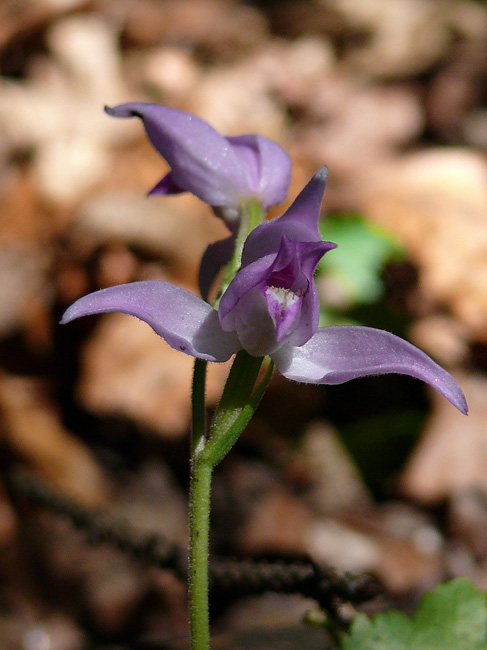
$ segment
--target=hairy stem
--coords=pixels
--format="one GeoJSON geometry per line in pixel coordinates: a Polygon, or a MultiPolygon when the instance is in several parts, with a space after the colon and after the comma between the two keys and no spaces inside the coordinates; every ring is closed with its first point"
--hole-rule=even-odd
{"type": "Polygon", "coordinates": [[[249,376],[253,377],[251,373],[255,372],[254,379],[248,386],[251,392],[238,400],[235,394],[229,404],[216,415],[212,424],[211,435],[203,454],[210,462],[213,467],[220,463],[236,442],[253,416],[264,394],[272,375],[274,365],[270,359],[265,359],[266,370],[254,389],[253,385],[262,359],[254,359],[247,354],[250,368],[249,376]]]}
{"type": "Polygon", "coordinates": [[[210,502],[212,468],[209,463],[202,460],[195,454],[192,459],[191,472],[190,509],[189,583],[189,605],[191,640],[191,650],[210,650],[209,624],[208,577],[210,502]]]}
{"type": "Polygon", "coordinates": [[[236,236],[234,252],[230,261],[225,268],[222,278],[218,295],[213,305],[217,309],[219,300],[240,268],[243,248],[249,233],[261,223],[263,222],[265,215],[261,205],[255,201],[251,201],[245,208],[242,213],[239,228],[236,236]]]}
{"type": "MultiPolygon", "coordinates": [[[[252,357],[243,351],[237,354],[229,374],[221,400],[211,427],[209,440],[205,438],[201,423],[193,423],[190,504],[189,600],[190,606],[191,650],[209,650],[208,562],[209,545],[210,499],[212,471],[235,443],[254,413],[265,391],[272,373],[273,364],[266,359],[267,369],[260,381],[256,382],[263,359],[252,357]]],[[[201,410],[204,405],[204,366],[195,366],[193,389],[193,415],[201,417],[201,410]],[[195,397],[196,392],[200,392],[200,398],[195,397]]]]}
{"type": "MultiPolygon", "coordinates": [[[[194,366],[192,392],[192,412],[191,473],[189,530],[189,599],[191,642],[191,650],[210,650],[208,567],[211,482],[213,469],[233,445],[254,413],[268,383],[272,368],[254,391],[254,387],[263,359],[256,359],[244,352],[239,352],[236,356],[210,431],[210,439],[206,435],[206,409],[205,400],[206,362],[196,359],[194,366]],[[204,453],[211,442],[212,453],[204,453]]],[[[240,267],[243,245],[250,231],[263,221],[264,216],[261,206],[256,202],[250,202],[243,212],[240,227],[236,238],[234,254],[223,275],[219,296],[225,291],[240,267]]],[[[213,306],[217,308],[219,300],[218,296],[213,306]]]]}

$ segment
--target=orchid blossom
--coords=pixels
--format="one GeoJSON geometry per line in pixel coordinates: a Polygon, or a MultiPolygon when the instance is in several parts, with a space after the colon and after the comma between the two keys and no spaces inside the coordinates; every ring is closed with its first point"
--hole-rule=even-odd
{"type": "MultiPolygon", "coordinates": [[[[313,273],[320,258],[337,245],[322,241],[318,229],[318,220],[327,174],[324,167],[315,175],[286,212],[280,217],[262,224],[250,232],[243,249],[241,267],[224,293],[217,309],[188,291],[163,281],[146,281],[111,287],[83,297],[68,308],[61,322],[65,323],[82,316],[116,311],[130,314],[144,321],[172,347],[196,358],[223,363],[242,348],[255,357],[270,356],[283,376],[296,381],[317,384],[339,384],[362,376],[395,373],[413,376],[428,383],[464,414],[468,411],[463,393],[452,376],[423,352],[408,342],[386,331],[360,326],[318,327],[319,303],[313,273]]],[[[137,114],[133,103],[130,108],[118,109],[119,114],[137,114]]],[[[144,117],[147,126],[150,113],[145,110],[144,117]]]]}
{"type": "Polygon", "coordinates": [[[255,200],[264,210],[284,200],[287,194],[290,180],[291,164],[288,154],[273,141],[260,135],[222,136],[206,122],[190,113],[156,104],[132,102],[104,109],[109,115],[122,118],[141,117],[150,142],[171,167],[171,171],[158,182],[149,194],[169,195],[186,191],[190,192],[212,207],[230,226],[238,220],[242,210],[250,200],[255,200]]]}

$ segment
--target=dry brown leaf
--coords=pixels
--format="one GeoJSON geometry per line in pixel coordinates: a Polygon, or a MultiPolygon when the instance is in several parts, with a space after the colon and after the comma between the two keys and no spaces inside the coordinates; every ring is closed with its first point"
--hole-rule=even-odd
{"type": "Polygon", "coordinates": [[[163,46],[155,49],[148,53],[142,61],[138,60],[134,63],[135,72],[147,86],[156,90],[168,98],[167,102],[170,106],[177,100],[183,99],[199,81],[201,72],[192,53],[183,47],[171,46],[163,46]]]}
{"type": "MultiPolygon", "coordinates": [[[[358,69],[374,75],[387,76],[409,75],[424,71],[439,60],[452,40],[454,32],[476,38],[487,33],[487,13],[483,7],[477,3],[464,1],[458,2],[431,0],[368,0],[364,2],[360,0],[333,0],[332,4],[352,27],[369,35],[362,46],[351,48],[346,61],[358,69]]],[[[328,0],[321,0],[322,4],[329,5],[328,0]]]]}
{"type": "Polygon", "coordinates": [[[239,516],[238,508],[239,504],[244,514],[243,523],[239,528],[236,540],[239,549],[245,553],[263,553],[267,552],[300,553],[305,552],[306,533],[313,516],[310,507],[292,493],[276,474],[262,464],[233,461],[231,479],[238,494],[239,501],[233,508],[233,515],[239,516]]]}
{"type": "Polygon", "coordinates": [[[93,506],[100,506],[106,501],[108,494],[108,486],[101,469],[94,458],[85,446],[64,429],[54,407],[43,394],[41,385],[34,380],[3,375],[0,378],[0,403],[3,425],[3,435],[7,445],[27,464],[58,489],[85,504],[93,506]]]}
{"type": "Polygon", "coordinates": [[[412,455],[401,477],[400,488],[406,495],[425,503],[435,503],[459,492],[471,489],[476,489],[487,493],[487,438],[485,424],[487,417],[487,380],[479,375],[464,375],[456,377],[464,392],[469,406],[469,416],[465,417],[457,411],[445,400],[434,392],[434,411],[421,440],[412,455]]]}
{"type": "Polygon", "coordinates": [[[347,571],[372,573],[378,576],[390,590],[396,593],[406,593],[412,590],[423,590],[442,578],[441,538],[431,524],[415,511],[404,512],[404,507],[400,503],[358,510],[343,518],[322,518],[314,521],[307,531],[307,549],[317,560],[347,571]]]}
{"type": "Polygon", "coordinates": [[[228,58],[261,42],[266,36],[267,25],[263,14],[252,7],[238,1],[224,2],[220,0],[180,0],[176,2],[169,0],[133,0],[124,4],[122,18],[125,22],[125,36],[129,39],[145,46],[159,46],[161,42],[176,43],[185,43],[193,47],[197,46],[214,55],[218,55],[223,58],[228,58]]]}
{"type": "Polygon", "coordinates": [[[79,250],[82,246],[86,256],[107,242],[120,242],[126,245],[136,247],[155,257],[160,257],[175,270],[178,280],[182,282],[194,283],[198,273],[199,263],[208,243],[228,237],[228,231],[221,221],[213,216],[209,208],[190,195],[174,197],[147,197],[143,195],[119,190],[94,197],[82,206],[70,235],[71,245],[74,250],[79,250]]]}
{"type": "Polygon", "coordinates": [[[430,354],[442,365],[446,367],[458,367],[467,360],[469,355],[468,336],[466,329],[459,321],[445,315],[439,315],[435,314],[418,320],[414,322],[408,333],[408,338],[420,348],[430,354]]]}
{"type": "Polygon", "coordinates": [[[86,16],[72,16],[54,23],[47,37],[51,57],[36,60],[36,65],[31,66],[28,80],[17,81],[1,79],[0,116],[3,128],[3,137],[12,151],[33,149],[32,171],[41,195],[55,203],[71,205],[104,177],[110,167],[107,145],[120,139],[116,123],[103,114],[103,105],[123,100],[127,93],[121,74],[116,30],[94,13],[86,16]]]}
{"type": "Polygon", "coordinates": [[[80,8],[88,4],[89,0],[4,0],[0,5],[0,47],[5,47],[23,37],[27,40],[29,36],[35,35],[36,31],[44,27],[52,21],[61,17],[66,13],[80,8]]]}
{"type": "Polygon", "coordinates": [[[20,247],[0,247],[0,303],[2,307],[0,314],[0,332],[3,336],[23,327],[25,316],[29,314],[30,309],[33,305],[37,306],[48,303],[47,273],[49,260],[49,256],[37,246],[24,246],[20,247]]]}
{"type": "MultiPolygon", "coordinates": [[[[343,178],[349,183],[377,166],[393,159],[400,147],[417,136],[423,126],[423,116],[419,95],[413,89],[398,84],[385,87],[367,85],[351,76],[336,72],[315,88],[310,98],[309,111],[313,121],[296,126],[295,137],[292,147],[293,154],[304,160],[312,161],[314,168],[324,164],[329,167],[332,180],[343,178]]],[[[356,210],[357,194],[348,188],[348,204],[356,210]]]]}
{"type": "Polygon", "coordinates": [[[448,307],[467,329],[471,337],[485,340],[487,327],[487,164],[480,154],[459,149],[435,149],[412,154],[378,169],[362,179],[365,197],[364,210],[371,219],[392,232],[405,244],[419,268],[419,278],[422,291],[429,300],[448,307]]]}
{"type": "Polygon", "coordinates": [[[333,429],[323,421],[317,420],[308,425],[300,445],[299,458],[303,460],[307,469],[310,486],[306,491],[307,496],[317,512],[326,514],[370,506],[371,498],[352,460],[333,429]]]}
{"type": "Polygon", "coordinates": [[[483,104],[483,92],[486,76],[485,62],[487,54],[487,42],[485,38],[457,43],[445,65],[440,68],[426,88],[425,105],[430,128],[441,137],[442,141],[453,144],[466,141],[471,144],[483,146],[486,140],[485,128],[483,104]]]}
{"type": "MultiPolygon", "coordinates": [[[[129,418],[143,426],[149,427],[168,437],[179,437],[188,430],[190,419],[190,395],[193,359],[171,348],[145,324],[123,314],[111,314],[104,317],[84,350],[82,374],[78,397],[85,407],[100,414],[118,414],[129,418]]],[[[208,405],[214,405],[219,398],[228,369],[228,364],[209,364],[207,391],[208,405]]]]}
{"type": "Polygon", "coordinates": [[[206,72],[185,103],[184,108],[200,116],[224,134],[257,133],[278,140],[284,132],[285,116],[283,108],[277,103],[272,95],[272,84],[268,74],[258,63],[258,57],[245,59],[237,64],[226,64],[214,66],[206,72]]]}
{"type": "Polygon", "coordinates": [[[16,517],[3,486],[0,485],[0,549],[4,549],[9,546],[11,546],[15,539],[16,525],[17,522],[16,517]]]}

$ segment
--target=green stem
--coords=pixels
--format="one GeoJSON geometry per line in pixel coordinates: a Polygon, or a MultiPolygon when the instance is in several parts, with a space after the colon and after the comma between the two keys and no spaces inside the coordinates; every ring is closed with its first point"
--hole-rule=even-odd
{"type": "Polygon", "coordinates": [[[265,214],[260,204],[255,201],[250,201],[247,206],[243,209],[239,227],[236,237],[234,250],[232,258],[225,268],[222,278],[217,298],[213,304],[216,309],[221,297],[240,268],[243,248],[245,242],[250,232],[258,225],[263,222],[265,214]]]}
{"type": "Polygon", "coordinates": [[[237,405],[232,409],[229,409],[214,426],[212,430],[212,434],[204,451],[203,456],[208,459],[213,467],[220,463],[233,446],[253,416],[264,394],[272,375],[274,364],[270,359],[266,359],[267,367],[263,376],[253,392],[243,404],[237,405]]]}
{"type": "Polygon", "coordinates": [[[209,526],[210,520],[210,500],[212,469],[210,464],[194,456],[191,467],[190,516],[189,576],[189,607],[191,638],[191,650],[210,650],[208,583],[209,526]]]}
{"type": "MultiPolygon", "coordinates": [[[[210,650],[208,567],[211,481],[213,469],[235,442],[255,411],[268,383],[272,370],[271,366],[254,391],[255,384],[263,359],[253,357],[242,351],[236,355],[210,430],[210,437],[206,438],[206,408],[205,401],[206,361],[195,359],[192,389],[192,443],[189,532],[189,601],[191,640],[191,650],[210,650]],[[209,446],[211,453],[205,453],[209,446]]],[[[260,205],[252,200],[243,211],[232,259],[226,268],[222,280],[219,295],[213,306],[217,309],[219,300],[240,267],[243,247],[248,234],[263,220],[264,214],[260,205]]]]}
{"type": "Polygon", "coordinates": [[[228,424],[233,418],[234,411],[241,409],[248,399],[252,392],[261,366],[263,361],[263,357],[255,357],[251,356],[245,351],[241,350],[236,355],[225,385],[223,393],[216,411],[214,417],[211,428],[210,438],[223,432],[228,428],[228,424]]]}
{"type": "MultiPolygon", "coordinates": [[[[220,462],[236,441],[253,415],[264,393],[272,374],[273,364],[269,361],[266,372],[255,388],[255,384],[263,359],[253,357],[243,351],[236,355],[211,427],[209,440],[204,439],[204,427],[200,423],[193,422],[193,449],[191,467],[189,576],[189,598],[191,641],[191,650],[209,650],[208,562],[209,548],[210,498],[212,470],[220,462]]],[[[205,365],[195,365],[193,384],[193,416],[201,414],[201,408],[204,403],[204,389],[205,365]]]]}

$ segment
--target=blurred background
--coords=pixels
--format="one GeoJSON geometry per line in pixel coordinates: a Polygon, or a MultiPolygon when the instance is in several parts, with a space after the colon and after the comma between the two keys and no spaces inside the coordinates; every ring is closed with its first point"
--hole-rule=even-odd
{"type": "MultiPolygon", "coordinates": [[[[440,581],[462,574],[487,589],[487,161],[487,5],[475,0],[61,0],[2,0],[0,7],[0,413],[2,480],[0,484],[0,645],[7,650],[71,650],[133,647],[187,632],[185,586],[170,572],[148,567],[107,544],[90,545],[86,535],[57,514],[20,495],[12,477],[19,467],[72,502],[185,546],[192,359],[176,353],[139,321],[116,314],[57,326],[62,312],[72,301],[91,290],[140,279],[166,279],[195,292],[199,260],[207,244],[225,235],[225,226],[194,196],[145,197],[168,168],[147,142],[140,121],[109,119],[102,106],[136,100],[159,102],[197,114],[224,134],[260,133],[277,141],[292,155],[293,175],[288,201],[271,212],[280,215],[311,176],[324,163],[331,169],[322,222],[323,236],[340,244],[320,265],[317,280],[323,303],[322,323],[356,323],[385,328],[411,340],[451,371],[464,390],[471,410],[468,419],[418,381],[399,376],[376,377],[327,388],[292,384],[276,374],[254,421],[215,474],[212,551],[239,557],[307,555],[341,569],[374,574],[386,585],[381,604],[411,608],[422,593],[440,581]]],[[[301,597],[271,595],[237,601],[231,598],[215,612],[215,630],[233,630],[255,625],[278,626],[297,622],[312,604],[301,597]]],[[[216,364],[209,369],[209,408],[216,404],[229,367],[216,364]]]]}

